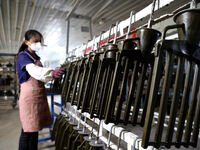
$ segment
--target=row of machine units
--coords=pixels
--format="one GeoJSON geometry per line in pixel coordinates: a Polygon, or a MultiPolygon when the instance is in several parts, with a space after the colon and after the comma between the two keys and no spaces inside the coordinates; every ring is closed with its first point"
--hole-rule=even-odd
{"type": "MultiPolygon", "coordinates": [[[[196,5],[192,5],[189,9],[182,10],[174,15],[174,25],[166,26],[162,33],[152,28],[152,16],[155,4],[154,0],[152,12],[147,27],[142,28],[135,30],[136,38],[130,38],[130,33],[132,12],[130,16],[130,22],[126,36],[123,40],[118,38],[117,39],[118,23],[116,23],[116,30],[114,40],[110,41],[110,34],[107,44],[98,48],[81,58],[77,58],[72,61],[68,61],[62,66],[67,70],[62,79],[56,79],[51,87],[52,92],[60,93],[65,103],[64,110],[67,105],[75,106],[78,111],[82,113],[88,113],[91,119],[97,118],[107,124],[112,123],[116,124],[131,125],[133,129],[139,125],[142,129],[142,147],[146,149],[149,145],[158,148],[162,147],[169,148],[174,145],[177,148],[193,146],[191,147],[197,147],[199,138],[200,112],[200,37],[200,9],[195,8],[196,5]],[[166,40],[166,32],[173,29],[177,29],[178,33],[178,40],[166,40]],[[153,125],[155,114],[158,116],[155,124],[153,125]]],[[[93,150],[94,149],[106,149],[105,145],[99,138],[98,133],[95,138],[86,132],[85,128],[74,122],[71,116],[62,114],[56,119],[51,138],[55,140],[56,150],[67,149],[93,150]]]]}
{"type": "Polygon", "coordinates": [[[0,88],[0,107],[10,106],[10,104],[13,108],[16,106],[17,102],[17,96],[18,98],[17,91],[17,83],[16,76],[15,59],[15,55],[10,54],[0,53],[0,88]]]}

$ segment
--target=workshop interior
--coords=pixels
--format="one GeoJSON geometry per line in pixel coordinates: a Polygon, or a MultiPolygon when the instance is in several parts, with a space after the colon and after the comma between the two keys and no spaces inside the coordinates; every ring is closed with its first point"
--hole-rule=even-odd
{"type": "MultiPolygon", "coordinates": [[[[20,133],[23,127],[19,112],[22,88],[17,66],[20,46],[27,41],[25,34],[29,30],[37,30],[42,34],[41,49],[35,54],[40,60],[44,68],[50,68],[54,71],[62,67],[62,74],[51,78],[48,82],[41,82],[45,88],[45,96],[47,100],[52,122],[51,126],[45,126],[39,131],[38,142],[38,150],[168,150],[200,150],[200,21],[200,0],[91,0],[0,0],[0,150],[18,150],[20,133]]],[[[42,116],[43,111],[37,112],[42,116]]],[[[27,49],[29,49],[29,44],[26,44],[27,49]]],[[[29,78],[34,78],[30,73],[29,78]]]]}

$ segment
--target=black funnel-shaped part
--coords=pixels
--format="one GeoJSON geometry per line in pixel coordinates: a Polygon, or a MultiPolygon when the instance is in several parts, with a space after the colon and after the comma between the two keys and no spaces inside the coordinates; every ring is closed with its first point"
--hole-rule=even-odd
{"type": "Polygon", "coordinates": [[[178,35],[180,40],[185,40],[187,42],[188,46],[188,52],[185,52],[191,55],[193,54],[197,47],[200,47],[200,9],[187,9],[182,11],[181,11],[174,16],[174,20],[176,24],[184,24],[183,30],[182,28],[179,28],[178,31],[178,35]]]}
{"type": "Polygon", "coordinates": [[[123,44],[123,50],[134,50],[137,45],[136,43],[131,40],[125,40],[123,44]]]}
{"type": "Polygon", "coordinates": [[[108,43],[107,47],[106,48],[106,53],[105,57],[108,58],[115,58],[116,57],[116,53],[118,50],[118,46],[116,44],[108,43]]]}
{"type": "Polygon", "coordinates": [[[149,56],[152,52],[154,45],[159,38],[160,38],[161,34],[160,32],[154,29],[148,28],[144,28],[137,30],[136,35],[136,37],[138,37],[141,39],[138,42],[138,47],[141,51],[143,57],[145,57],[149,56]]]}

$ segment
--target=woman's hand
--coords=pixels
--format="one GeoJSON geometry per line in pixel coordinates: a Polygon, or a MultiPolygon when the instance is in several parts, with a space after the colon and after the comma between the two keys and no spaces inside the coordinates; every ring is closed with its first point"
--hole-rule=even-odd
{"type": "Polygon", "coordinates": [[[65,70],[62,68],[58,68],[52,71],[52,77],[55,78],[59,78],[64,74],[65,70]]]}

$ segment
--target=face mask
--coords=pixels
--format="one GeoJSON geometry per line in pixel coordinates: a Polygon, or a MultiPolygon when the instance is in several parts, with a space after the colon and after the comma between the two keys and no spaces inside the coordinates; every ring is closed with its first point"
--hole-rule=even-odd
{"type": "Polygon", "coordinates": [[[38,52],[41,48],[41,43],[39,42],[35,43],[34,43],[30,45],[31,50],[34,50],[32,51],[38,52]]]}

